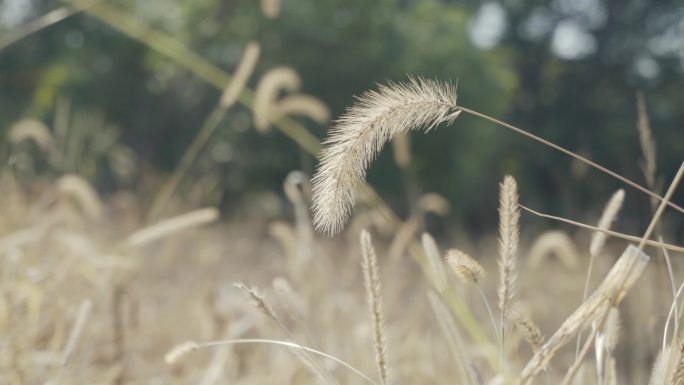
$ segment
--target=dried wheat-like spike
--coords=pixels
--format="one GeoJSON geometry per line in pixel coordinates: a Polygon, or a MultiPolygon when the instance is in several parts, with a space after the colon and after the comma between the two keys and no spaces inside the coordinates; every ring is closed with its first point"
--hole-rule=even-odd
{"type": "Polygon", "coordinates": [[[234,105],[245,86],[248,80],[252,74],[260,56],[260,46],[257,42],[251,41],[246,46],[244,52],[236,69],[233,78],[225,89],[220,100],[220,105],[224,108],[229,108],[234,105]]]}
{"type": "MultiPolygon", "coordinates": [[[[614,193],[609,201],[606,205],[598,224],[598,228],[604,230],[608,230],[611,226],[622,206],[623,205],[625,193],[622,188],[614,193]]],[[[605,232],[597,231],[593,234],[590,246],[590,254],[592,258],[597,256],[604,247],[607,236],[605,232]]]]}
{"type": "Polygon", "coordinates": [[[198,349],[198,343],[191,341],[189,341],[178,345],[165,354],[164,359],[167,365],[172,365],[179,361],[182,358],[189,353],[198,349]]]}
{"type": "Polygon", "coordinates": [[[41,150],[46,151],[50,149],[54,141],[49,129],[42,121],[36,119],[28,118],[26,119],[21,119],[12,125],[9,130],[8,139],[11,144],[17,144],[26,140],[32,140],[41,150]]]}
{"type": "Polygon", "coordinates": [[[574,335],[600,317],[612,306],[619,304],[629,290],[640,276],[648,263],[649,257],[643,253],[637,253],[638,247],[630,245],[613,266],[595,292],[576,309],[563,323],[559,328],[535,354],[522,371],[518,379],[518,385],[527,385],[531,383],[535,375],[544,369],[557,351],[569,341],[574,335]]]}
{"type": "Polygon", "coordinates": [[[545,337],[541,332],[539,328],[533,321],[526,317],[519,314],[513,314],[513,320],[520,329],[521,330],[526,341],[530,346],[533,352],[537,352],[543,344],[545,337]]]}
{"type": "Polygon", "coordinates": [[[61,176],[56,183],[60,195],[73,199],[89,219],[96,219],[100,217],[103,211],[103,205],[97,193],[90,183],[80,176],[71,174],[61,176]]]}
{"type": "Polygon", "coordinates": [[[680,338],[680,346],[677,360],[675,366],[674,364],[674,369],[672,377],[671,385],[680,385],[684,384],[684,342],[683,344],[680,338]]]}
{"type": "Polygon", "coordinates": [[[477,283],[484,274],[484,269],[480,263],[466,253],[456,249],[451,249],[447,251],[446,261],[457,277],[466,283],[477,283]]]}
{"type": "Polygon", "coordinates": [[[265,300],[264,296],[255,288],[251,288],[247,287],[244,283],[240,282],[235,282],[234,286],[241,290],[249,297],[252,302],[253,306],[263,314],[272,319],[278,322],[280,321],[275,314],[271,307],[265,300]]]}
{"type": "Polygon", "coordinates": [[[328,107],[319,99],[313,96],[307,95],[288,95],[278,102],[275,108],[275,115],[274,119],[284,115],[288,115],[305,116],[319,123],[324,124],[330,120],[330,112],[328,107]]]}
{"type": "Polygon", "coordinates": [[[637,92],[637,99],[638,121],[637,125],[639,133],[639,138],[644,160],[641,166],[646,179],[647,184],[652,190],[655,186],[656,182],[656,144],[652,136],[652,131],[650,125],[645,99],[643,93],[637,92]]]}
{"type": "Polygon", "coordinates": [[[219,218],[219,211],[215,208],[212,207],[208,208],[200,209],[168,219],[154,224],[137,231],[129,236],[123,243],[123,247],[128,248],[139,247],[159,239],[184,230],[213,222],[219,218]]]}
{"type": "Polygon", "coordinates": [[[263,15],[270,19],[274,19],[280,15],[281,5],[281,0],[261,0],[261,8],[263,15]]]}
{"type": "Polygon", "coordinates": [[[256,88],[253,108],[254,112],[255,125],[258,131],[263,133],[268,130],[275,114],[274,107],[278,96],[282,91],[290,92],[298,90],[301,84],[301,80],[298,74],[292,68],[286,67],[279,67],[272,69],[262,76],[256,88]]]}
{"type": "Polygon", "coordinates": [[[428,263],[430,269],[432,282],[438,292],[444,292],[448,287],[448,283],[446,271],[443,264],[441,254],[437,245],[433,237],[427,233],[423,233],[422,238],[422,244],[428,263]]]}
{"type": "Polygon", "coordinates": [[[63,352],[60,365],[63,370],[68,364],[74,352],[91,311],[92,306],[92,302],[90,299],[86,299],[81,303],[77,317],[71,331],[66,345],[63,352]]]}
{"type": "Polygon", "coordinates": [[[411,78],[407,83],[391,83],[379,87],[378,91],[369,91],[363,94],[330,131],[321,155],[321,162],[313,179],[314,200],[313,205],[315,228],[322,233],[333,235],[339,232],[347,221],[365,177],[368,166],[380,151],[386,142],[401,133],[405,133],[411,130],[423,130],[428,131],[441,123],[452,123],[461,112],[456,106],[456,92],[451,84],[429,80],[411,78]]]}
{"type": "Polygon", "coordinates": [[[555,254],[564,266],[569,269],[576,269],[579,262],[579,254],[574,242],[566,232],[562,231],[547,231],[537,238],[532,245],[528,253],[527,264],[532,268],[539,268],[546,257],[551,253],[555,254]]]}
{"type": "Polygon", "coordinates": [[[365,230],[361,232],[362,265],[364,278],[364,282],[367,294],[367,298],[371,313],[373,339],[376,356],[376,362],[381,385],[388,384],[387,355],[387,347],[384,332],[385,328],[384,313],[381,290],[381,283],[379,273],[377,258],[370,234],[365,230]]]}
{"type": "Polygon", "coordinates": [[[505,338],[505,332],[508,314],[511,302],[515,292],[517,277],[517,253],[519,238],[519,222],[520,214],[518,204],[518,189],[514,178],[507,175],[504,179],[500,186],[499,221],[499,242],[498,247],[500,256],[499,263],[500,280],[499,287],[499,307],[501,314],[500,324],[501,348],[503,354],[505,338]]]}

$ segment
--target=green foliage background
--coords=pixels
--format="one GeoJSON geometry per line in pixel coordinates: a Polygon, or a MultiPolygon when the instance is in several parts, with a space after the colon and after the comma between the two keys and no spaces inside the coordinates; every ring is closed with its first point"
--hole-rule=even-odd
{"type": "MultiPolygon", "coordinates": [[[[303,92],[320,97],[338,117],[359,93],[387,80],[401,81],[411,74],[458,82],[460,104],[514,124],[585,155],[643,184],[639,163],[641,158],[636,127],[635,91],[646,92],[655,139],[658,144],[658,168],[665,184],[682,160],[684,141],[682,102],[682,48],[654,49],[654,41],[670,36],[684,17],[684,7],[674,1],[657,2],[598,0],[606,16],[602,24],[588,29],[596,42],[596,52],[577,60],[562,59],[551,50],[553,28],[536,39],[524,38],[519,30],[535,12],[544,11],[553,26],[570,19],[583,17],[563,9],[567,1],[503,1],[498,3],[505,13],[508,26],[499,42],[491,49],[477,48],[467,32],[482,4],[474,1],[400,0],[284,0],[281,16],[274,20],[265,19],[256,0],[145,1],[121,0],[107,3],[178,40],[208,60],[232,72],[247,41],[256,40],[262,45],[262,58],[250,83],[253,87],[260,75],[277,66],[291,66],[303,76],[303,92]],[[643,77],[634,70],[639,59],[657,63],[657,76],[643,77]]],[[[0,126],[4,130],[21,117],[36,117],[51,125],[58,100],[68,100],[75,117],[80,115],[83,129],[95,131],[114,125],[121,141],[132,148],[138,160],[139,178],[124,183],[113,181],[111,175],[95,173],[99,190],[140,187],[146,176],[170,172],[219,98],[220,92],[175,63],[85,14],[79,14],[17,42],[0,52],[0,126]]],[[[436,191],[453,202],[453,221],[476,231],[495,221],[496,186],[504,173],[511,173],[518,178],[526,202],[569,217],[599,208],[621,184],[596,172],[577,172],[568,158],[488,123],[466,116],[452,126],[427,135],[413,134],[413,157],[408,177],[422,191],[436,191]]],[[[195,167],[189,184],[205,175],[217,176],[225,208],[237,213],[255,192],[279,191],[284,176],[293,168],[313,172],[315,161],[277,131],[262,136],[253,129],[250,111],[239,107],[231,110],[195,167]]],[[[370,171],[369,179],[400,212],[408,210],[402,175],[386,149],[370,171]]],[[[64,4],[53,1],[33,1],[27,21],[64,4]]],[[[628,198],[642,214],[649,211],[647,198],[628,190],[628,198]]],[[[323,138],[327,128],[303,121],[318,138],[323,138]]],[[[19,28],[2,24],[0,35],[19,28]]],[[[674,200],[683,202],[681,192],[674,200]]]]}

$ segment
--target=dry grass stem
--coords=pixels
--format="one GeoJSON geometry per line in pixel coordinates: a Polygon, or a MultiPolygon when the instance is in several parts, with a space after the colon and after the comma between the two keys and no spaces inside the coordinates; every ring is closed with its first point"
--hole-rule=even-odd
{"type": "Polygon", "coordinates": [[[232,107],[237,101],[254,70],[258,61],[260,54],[260,46],[257,42],[251,41],[246,46],[240,61],[236,69],[232,80],[225,89],[222,95],[219,103],[222,108],[226,109],[232,107]]]}
{"type": "Polygon", "coordinates": [[[389,383],[389,378],[387,366],[388,355],[387,354],[387,346],[384,331],[385,333],[384,307],[383,307],[381,282],[379,274],[377,258],[370,234],[366,231],[361,232],[362,266],[364,278],[364,282],[367,294],[367,298],[371,314],[373,341],[375,351],[376,363],[381,385],[385,385],[389,383]]]}
{"type": "Polygon", "coordinates": [[[649,188],[654,189],[656,182],[656,144],[653,138],[644,95],[642,92],[637,92],[636,97],[637,102],[638,120],[637,124],[639,135],[639,139],[643,155],[644,155],[644,160],[641,166],[649,188]]]}
{"type": "Polygon", "coordinates": [[[219,211],[215,208],[211,207],[209,208],[200,209],[168,219],[161,221],[137,231],[126,238],[121,247],[125,249],[140,247],[149,243],[185,230],[214,222],[219,218],[219,211]]]}
{"type": "Polygon", "coordinates": [[[630,245],[610,270],[603,281],[593,294],[576,309],[562,324],[525,366],[518,380],[518,384],[525,385],[530,384],[535,375],[548,365],[555,353],[571,339],[574,335],[600,317],[611,307],[619,303],[644,270],[649,259],[647,255],[638,251],[637,247],[630,245]]]}
{"type": "MultiPolygon", "coordinates": [[[[611,198],[605,207],[597,227],[602,230],[609,230],[612,224],[615,220],[623,204],[625,193],[623,189],[620,189],[611,196],[611,198]]],[[[600,253],[604,246],[607,236],[606,232],[602,231],[598,231],[593,234],[590,245],[590,254],[593,259],[600,253]]]]}
{"type": "Polygon", "coordinates": [[[60,361],[60,368],[56,383],[59,384],[68,366],[75,351],[81,335],[90,314],[92,307],[92,302],[90,299],[86,299],[81,303],[76,320],[71,330],[60,361]]]}
{"type": "Polygon", "coordinates": [[[406,169],[410,163],[411,157],[411,142],[410,137],[408,133],[402,133],[395,136],[391,141],[393,150],[394,159],[396,164],[402,169],[406,169]]]}
{"type": "Polygon", "coordinates": [[[477,385],[479,382],[473,372],[469,369],[470,363],[465,354],[465,345],[459,331],[455,321],[451,313],[445,305],[441,301],[436,293],[429,291],[428,298],[431,308],[446,339],[449,349],[454,357],[454,361],[459,379],[463,379],[467,385],[477,385]]]}
{"type": "MultiPolygon", "coordinates": [[[[573,225],[574,226],[594,231],[602,232],[610,236],[621,239],[633,242],[642,242],[642,237],[633,236],[609,230],[603,230],[597,227],[578,222],[564,218],[542,213],[520,204],[520,208],[536,216],[573,225]]],[[[646,239],[644,239],[644,244],[653,247],[660,247],[672,251],[684,253],[684,247],[674,245],[646,239]]]]}
{"type": "Polygon", "coordinates": [[[427,233],[423,233],[421,240],[430,271],[430,278],[436,290],[441,293],[448,289],[448,285],[447,275],[443,264],[441,254],[437,245],[433,237],[427,233]]]}

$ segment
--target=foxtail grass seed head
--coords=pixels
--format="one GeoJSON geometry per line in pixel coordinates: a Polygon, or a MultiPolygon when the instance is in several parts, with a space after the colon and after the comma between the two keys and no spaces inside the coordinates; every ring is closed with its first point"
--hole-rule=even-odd
{"type": "Polygon", "coordinates": [[[456,105],[456,90],[451,84],[411,77],[408,82],[383,84],[377,91],[369,91],[360,96],[351,108],[338,120],[325,141],[320,163],[313,179],[314,199],[313,203],[314,223],[316,230],[328,235],[334,235],[341,231],[349,217],[365,178],[367,169],[387,141],[399,134],[414,130],[428,131],[442,123],[452,123],[461,112],[456,105]]]}
{"type": "Polygon", "coordinates": [[[544,343],[545,338],[540,329],[533,321],[526,317],[519,314],[514,314],[513,319],[515,323],[521,331],[525,340],[530,346],[533,352],[537,352],[544,343]]]}
{"type": "Polygon", "coordinates": [[[501,335],[503,344],[507,318],[511,302],[515,293],[517,281],[517,256],[519,237],[519,221],[520,215],[518,203],[518,192],[517,185],[514,178],[510,176],[506,176],[500,186],[499,219],[499,270],[500,274],[499,293],[499,306],[501,314],[501,335]]]}
{"type": "Polygon", "coordinates": [[[465,283],[477,283],[484,274],[484,269],[481,264],[469,255],[457,249],[449,249],[447,253],[446,261],[451,268],[455,275],[465,283]]]}
{"type": "MultiPolygon", "coordinates": [[[[609,230],[612,224],[616,218],[623,204],[625,193],[622,188],[614,193],[609,201],[606,205],[597,227],[603,230],[609,230]]],[[[606,234],[597,230],[592,237],[590,247],[590,256],[595,257],[600,253],[604,246],[607,238],[606,234]]]]}

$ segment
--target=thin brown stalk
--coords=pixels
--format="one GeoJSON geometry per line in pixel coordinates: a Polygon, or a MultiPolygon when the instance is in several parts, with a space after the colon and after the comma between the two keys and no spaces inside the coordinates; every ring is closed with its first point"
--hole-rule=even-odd
{"type": "MultiPolygon", "coordinates": [[[[520,208],[536,216],[570,224],[574,226],[598,232],[602,232],[610,236],[634,242],[640,242],[642,238],[609,230],[601,229],[600,228],[560,217],[542,213],[521,204],[519,204],[520,208]]],[[[668,250],[684,253],[684,247],[677,246],[650,240],[644,240],[645,245],[664,248],[668,250]]]]}

